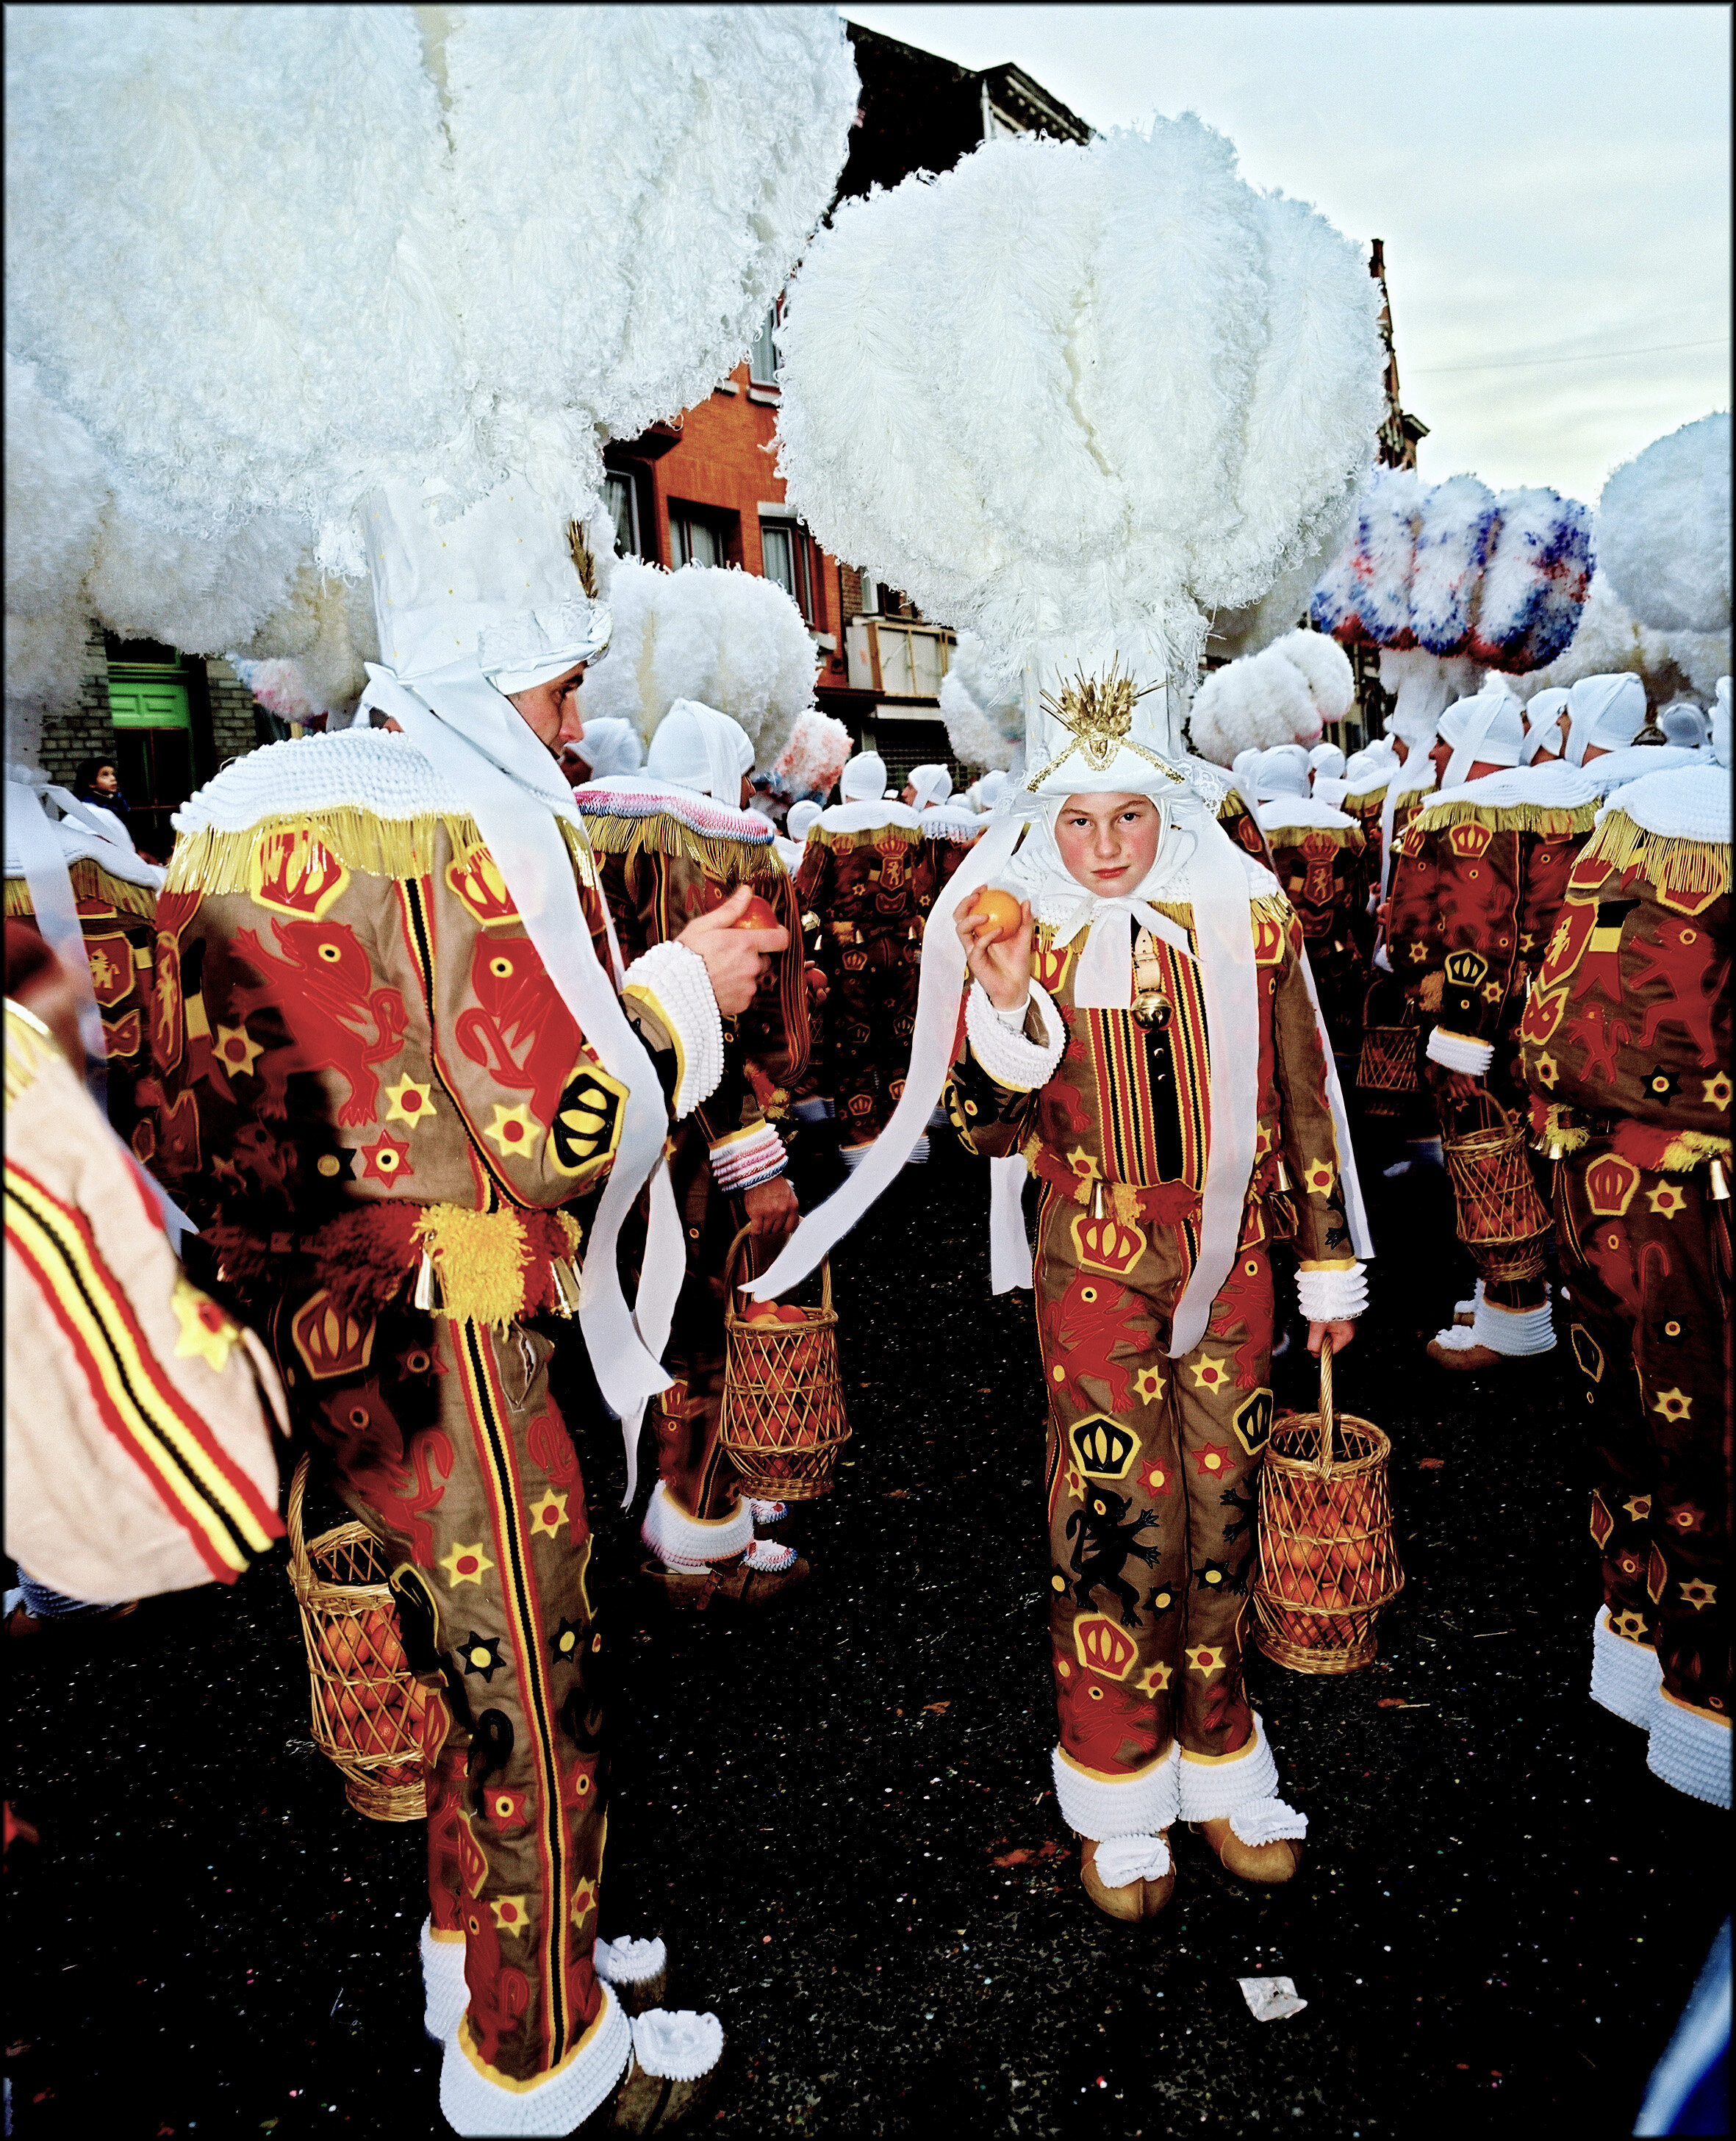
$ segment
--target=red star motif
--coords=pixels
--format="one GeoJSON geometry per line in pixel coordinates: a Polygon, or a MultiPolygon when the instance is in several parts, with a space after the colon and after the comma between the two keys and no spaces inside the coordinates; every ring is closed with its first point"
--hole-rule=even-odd
{"type": "Polygon", "coordinates": [[[1231,1454],[1230,1447],[1207,1444],[1192,1453],[1197,1475],[1203,1478],[1220,1477],[1227,1468],[1231,1454]]]}
{"type": "Polygon", "coordinates": [[[408,1142],[397,1139],[386,1133],[376,1144],[363,1149],[363,1174],[389,1184],[412,1175],[414,1171],[409,1159],[410,1147],[408,1142]]]}
{"type": "Polygon", "coordinates": [[[1154,1460],[1148,1460],[1142,1465],[1138,1475],[1138,1482],[1142,1491],[1148,1496],[1169,1494],[1172,1491],[1169,1478],[1163,1467],[1154,1460]]]}

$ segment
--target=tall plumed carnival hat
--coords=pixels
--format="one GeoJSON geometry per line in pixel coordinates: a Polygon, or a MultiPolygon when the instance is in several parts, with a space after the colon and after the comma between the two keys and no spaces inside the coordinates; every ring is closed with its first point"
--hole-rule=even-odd
{"type": "MultiPolygon", "coordinates": [[[[929,917],[906,1091],[883,1134],[842,1190],[808,1218],[754,1291],[775,1294],[812,1268],[898,1173],[922,1131],[949,1071],[966,969],[954,917],[997,877],[1019,887],[1060,936],[1084,935],[1075,997],[1109,1009],[1131,1002],[1131,920],[1188,947],[1187,933],[1156,913],[1153,898],[1191,903],[1211,1045],[1212,1136],[1198,1266],[1173,1319],[1173,1350],[1195,1343],[1232,1259],[1254,1150],[1257,1010],[1247,867],[1188,778],[1183,729],[1212,610],[1252,603],[1340,524],[1370,460],[1384,401],[1377,291],[1362,254],[1307,205],[1246,185],[1230,143],[1190,116],[1075,145],[1029,137],[988,142],[947,174],[843,204],[809,249],[786,303],[779,436],[789,498],[826,547],[903,589],[930,616],[972,636],[971,706],[1023,711],[1023,767],[929,917]],[[1131,901],[1098,899],[1064,870],[1051,829],[1069,795],[1147,795],[1163,820],[1154,869],[1131,901]]],[[[995,1233],[996,1283],[1029,1282],[1030,1267],[1014,1200],[995,1233]]],[[[1360,1204],[1347,1180],[1357,1252],[1367,1253],[1360,1204]]]]}
{"type": "MultiPolygon", "coordinates": [[[[364,694],[452,784],[476,820],[555,987],[625,1098],[621,1144],[588,1243],[579,1315],[603,1394],[631,1426],[655,1390],[682,1257],[672,1197],[657,1192],[666,1116],[655,1073],[593,950],[572,866],[584,835],[569,786],[507,698],[598,656],[607,639],[607,587],[585,578],[582,554],[607,568],[601,445],[692,405],[741,357],[834,191],[860,90],[840,21],[829,7],[204,8],[37,10],[8,38],[7,394],[29,419],[23,443],[56,479],[23,534],[32,570],[7,573],[8,646],[29,649],[37,700],[66,690],[90,618],[170,639],[189,652],[323,658],[328,637],[365,654],[366,604],[326,596],[371,581],[378,647],[364,694]],[[648,1179],[653,1184],[647,1278],[630,1309],[617,1275],[613,1232],[648,1179]],[[596,120],[628,82],[637,100],[630,138],[596,120]],[[95,98],[105,126],[81,123],[95,98]]],[[[342,737],[284,746],[335,774],[342,737]]]]}

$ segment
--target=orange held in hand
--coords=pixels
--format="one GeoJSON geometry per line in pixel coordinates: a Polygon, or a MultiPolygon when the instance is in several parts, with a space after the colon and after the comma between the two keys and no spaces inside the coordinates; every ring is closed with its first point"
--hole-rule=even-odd
{"type": "Polygon", "coordinates": [[[742,912],[730,926],[737,929],[773,930],[782,927],[772,907],[762,896],[751,893],[742,912]]]}
{"type": "Polygon", "coordinates": [[[1007,891],[988,886],[979,892],[966,912],[966,918],[985,923],[976,939],[979,945],[991,944],[1016,935],[1022,924],[1021,903],[1007,891]]]}

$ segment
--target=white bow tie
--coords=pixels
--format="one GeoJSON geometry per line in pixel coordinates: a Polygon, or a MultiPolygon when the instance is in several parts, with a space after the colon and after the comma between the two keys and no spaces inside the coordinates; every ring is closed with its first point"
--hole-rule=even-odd
{"type": "Polygon", "coordinates": [[[1083,928],[1090,928],[1075,978],[1074,1001],[1078,1008],[1130,1009],[1133,1001],[1133,967],[1127,923],[1129,918],[1140,923],[1156,938],[1191,960],[1194,956],[1188,932],[1158,913],[1145,901],[1132,897],[1105,898],[1087,893],[1055,931],[1053,943],[1062,949],[1083,928]]]}

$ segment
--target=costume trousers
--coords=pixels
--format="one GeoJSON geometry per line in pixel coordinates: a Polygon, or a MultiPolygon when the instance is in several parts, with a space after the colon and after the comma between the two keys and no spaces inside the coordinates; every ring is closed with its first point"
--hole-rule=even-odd
{"type": "Polygon", "coordinates": [[[1179,1741],[1183,1755],[1221,1760],[1248,1741],[1252,1721],[1243,1682],[1243,1629],[1256,1567],[1257,1479],[1272,1412],[1268,1377],[1274,1302],[1271,1260],[1263,1245],[1242,1248],[1214,1306],[1206,1339],[1177,1361],[1162,1351],[1189,1261],[1179,1229],[1143,1219],[1094,1231],[1084,1207],[1050,1187],[1040,1208],[1036,1263],[1037,1322],[1050,1415],[1045,1473],[1051,1568],[1050,1627],[1061,1750],[1077,1764],[1106,1779],[1129,1776],[1179,1741]],[[1110,1269],[1090,1255],[1109,1242],[1110,1269]]]}
{"type": "MultiPolygon", "coordinates": [[[[671,1180],[687,1243],[687,1263],[663,1361],[674,1380],[652,1402],[659,1477],[684,1514],[705,1523],[726,1518],[737,1504],[740,1478],[720,1441],[725,1366],[725,1262],[731,1242],[743,1221],[742,1203],[719,1192],[712,1178],[704,1139],[691,1123],[678,1129],[671,1161],[671,1180]]],[[[752,1276],[754,1266],[744,1264],[742,1277],[752,1276]]]]}
{"type": "Polygon", "coordinates": [[[1554,1194],[1557,1233],[1569,1295],[1569,1341],[1581,1378],[1596,1459],[1590,1528],[1600,1553],[1610,1632],[1631,1643],[1655,1648],[1666,1698],[1729,1726],[1731,1692],[1731,1622],[1726,1561],[1729,1545],[1731,1275],[1730,1204],[1713,1199],[1706,1173],[1655,1174],[1612,1153],[1608,1139],[1596,1139],[1557,1162],[1554,1194]]]}
{"type": "Polygon", "coordinates": [[[900,937],[877,935],[841,947],[827,1011],[831,1082],[842,1145],[869,1143],[881,1132],[902,1094],[907,1070],[913,1031],[920,947],[900,937]]]}
{"type": "Polygon", "coordinates": [[[424,1748],[438,1753],[428,1789],[430,1917],[434,1937],[464,1940],[469,2004],[460,2045],[489,2080],[510,2085],[536,2080],[577,2057],[604,2006],[592,1962],[606,1823],[600,1740],[602,1643],[586,1587],[591,1538],[576,1449],[547,1387],[551,1344],[536,1331],[388,1311],[349,1352],[347,1372],[310,1380],[308,1354],[280,1347],[312,1430],[328,1447],[337,1492],[391,1553],[399,1621],[410,1661],[426,1681],[440,1676],[424,1748]]]}

